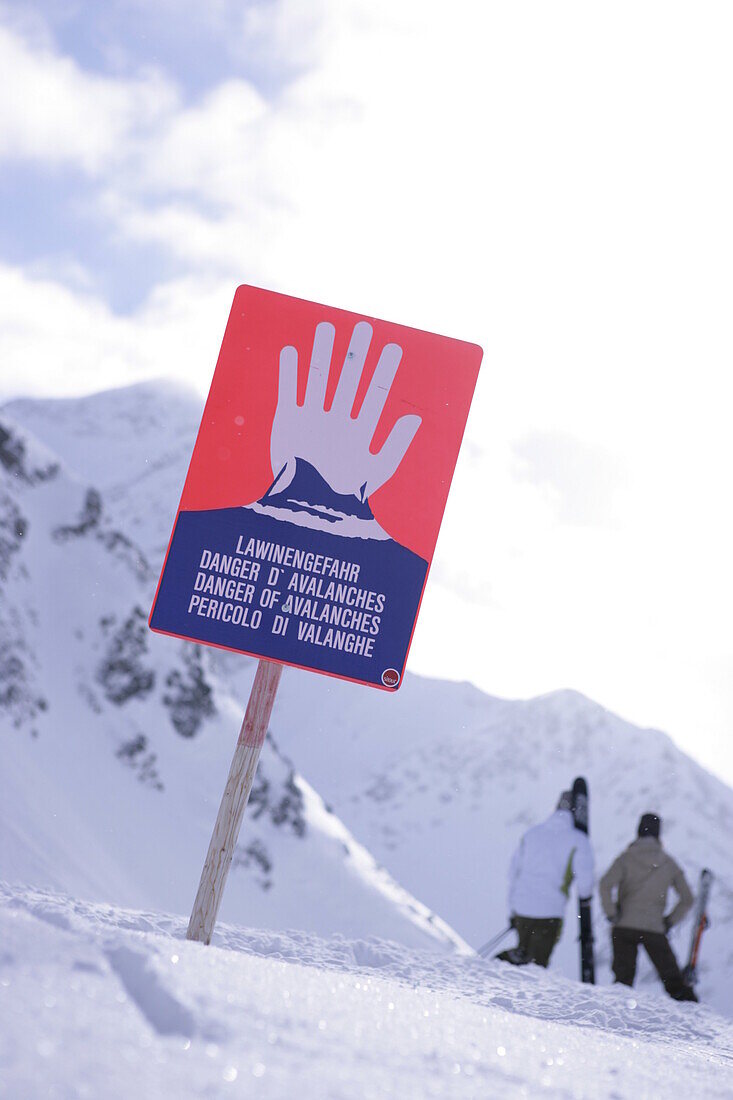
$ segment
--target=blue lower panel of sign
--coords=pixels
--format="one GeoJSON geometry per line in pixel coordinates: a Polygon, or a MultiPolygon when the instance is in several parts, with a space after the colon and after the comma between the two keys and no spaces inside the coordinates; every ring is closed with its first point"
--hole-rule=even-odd
{"type": "Polygon", "coordinates": [[[349,537],[279,519],[252,507],[179,513],[150,623],[152,629],[376,685],[395,688],[401,679],[427,570],[427,562],[391,539],[349,537]]]}

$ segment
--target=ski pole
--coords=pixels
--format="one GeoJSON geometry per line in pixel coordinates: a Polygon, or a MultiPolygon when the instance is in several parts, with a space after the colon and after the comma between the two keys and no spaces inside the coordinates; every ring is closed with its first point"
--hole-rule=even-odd
{"type": "Polygon", "coordinates": [[[510,924],[497,935],[495,936],[477,950],[477,954],[484,957],[490,953],[505,937],[511,931],[513,926],[510,924]]]}

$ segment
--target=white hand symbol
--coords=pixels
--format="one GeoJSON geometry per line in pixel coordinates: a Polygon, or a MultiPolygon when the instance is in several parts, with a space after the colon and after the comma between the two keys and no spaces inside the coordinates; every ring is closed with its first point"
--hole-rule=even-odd
{"type": "Polygon", "coordinates": [[[280,354],[278,402],[271,434],[271,460],[275,478],[290,464],[294,473],[295,458],[304,459],[313,465],[336,493],[356,495],[362,501],[393,476],[411,443],[421,423],[420,415],[407,415],[398,419],[380,451],[373,455],[370,445],[393,383],[403,351],[397,344],[388,344],[383,349],[358,416],[354,419],[351,414],[372,336],[372,326],[363,321],[355,325],[331,409],[326,413],[324,406],[335,333],[335,327],[327,322],[319,323],[316,328],[303,406],[297,405],[297,350],[291,346],[284,347],[280,354]]]}

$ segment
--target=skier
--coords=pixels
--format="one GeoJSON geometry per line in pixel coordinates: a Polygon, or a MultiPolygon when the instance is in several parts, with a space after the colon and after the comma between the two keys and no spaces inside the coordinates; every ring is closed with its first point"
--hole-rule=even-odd
{"type": "Polygon", "coordinates": [[[500,953],[497,958],[519,965],[532,962],[547,968],[553,950],[561,934],[564,913],[573,877],[577,878],[579,895],[589,899],[593,890],[594,863],[592,849],[587,835],[576,828],[572,811],[572,792],[564,791],[555,810],[545,821],[525,832],[514,854],[510,865],[509,902],[512,926],[519,933],[518,947],[500,953]]]}
{"type": "Polygon", "coordinates": [[[616,983],[633,986],[638,945],[643,945],[669,995],[679,1001],[697,1001],[697,995],[684,979],[666,935],[670,928],[682,920],[693,904],[693,897],[684,875],[677,863],[664,850],[660,841],[661,820],[657,814],[645,813],[640,819],[637,838],[613,863],[600,882],[601,901],[607,918],[612,925],[613,967],[616,983]],[[667,896],[670,885],[676,892],[679,900],[671,912],[665,916],[667,896]]]}

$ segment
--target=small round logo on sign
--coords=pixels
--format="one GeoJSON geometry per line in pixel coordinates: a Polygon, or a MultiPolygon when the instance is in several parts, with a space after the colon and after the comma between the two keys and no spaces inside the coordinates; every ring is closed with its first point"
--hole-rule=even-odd
{"type": "Polygon", "coordinates": [[[383,684],[388,687],[396,687],[400,680],[400,675],[398,671],[392,668],[390,668],[383,671],[381,679],[383,684]]]}

